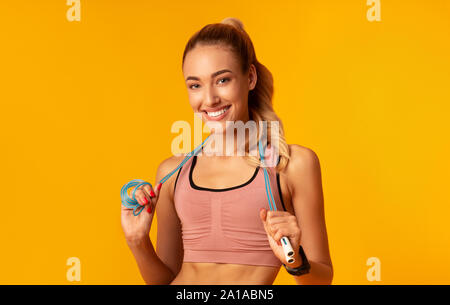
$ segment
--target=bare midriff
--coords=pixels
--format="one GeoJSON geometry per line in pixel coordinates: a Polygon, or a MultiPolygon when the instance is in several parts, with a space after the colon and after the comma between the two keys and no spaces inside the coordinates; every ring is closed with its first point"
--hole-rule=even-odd
{"type": "Polygon", "coordinates": [[[200,263],[184,262],[179,273],[169,285],[253,285],[271,285],[274,281],[279,271],[280,267],[248,265],[223,263],[200,263]]]}

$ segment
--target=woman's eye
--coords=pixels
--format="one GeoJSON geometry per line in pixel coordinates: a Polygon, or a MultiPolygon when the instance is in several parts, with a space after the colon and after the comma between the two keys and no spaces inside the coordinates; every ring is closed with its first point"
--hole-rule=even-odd
{"type": "Polygon", "coordinates": [[[227,78],[223,78],[219,80],[219,83],[225,83],[220,81],[228,81],[231,79],[227,78]]]}
{"type": "MultiPolygon", "coordinates": [[[[225,83],[226,82],[230,81],[230,78],[223,78],[219,80],[218,83],[221,84],[225,83]]],[[[191,89],[197,89],[199,88],[199,84],[193,84],[188,87],[191,89]]]]}

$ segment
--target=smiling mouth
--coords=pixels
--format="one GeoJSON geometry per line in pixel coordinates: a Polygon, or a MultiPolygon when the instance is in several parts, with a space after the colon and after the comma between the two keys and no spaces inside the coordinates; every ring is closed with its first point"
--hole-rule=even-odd
{"type": "Polygon", "coordinates": [[[222,116],[228,111],[231,106],[230,104],[229,106],[227,106],[220,110],[219,111],[211,112],[203,111],[211,118],[217,118],[222,116]]]}

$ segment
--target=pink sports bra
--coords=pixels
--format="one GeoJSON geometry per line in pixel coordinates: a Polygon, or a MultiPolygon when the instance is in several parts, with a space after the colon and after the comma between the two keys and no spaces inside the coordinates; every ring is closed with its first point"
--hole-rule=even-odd
{"type": "MultiPolygon", "coordinates": [[[[208,262],[271,266],[280,267],[282,263],[275,255],[271,248],[259,214],[262,207],[270,210],[265,188],[265,183],[263,170],[257,167],[252,177],[246,182],[240,185],[223,189],[211,189],[195,185],[192,179],[192,173],[198,157],[194,155],[178,172],[174,187],[174,204],[182,226],[182,235],[184,250],[183,262],[208,262]]],[[[278,210],[286,210],[282,201],[281,190],[279,183],[279,176],[274,167],[267,167],[274,199],[278,210]]]]}

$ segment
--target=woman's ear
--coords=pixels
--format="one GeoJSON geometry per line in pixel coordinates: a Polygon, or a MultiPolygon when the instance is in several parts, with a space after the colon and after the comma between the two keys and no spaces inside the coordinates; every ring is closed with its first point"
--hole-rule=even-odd
{"type": "Polygon", "coordinates": [[[254,89],[256,85],[257,81],[257,75],[256,68],[254,64],[251,64],[249,70],[249,89],[250,91],[254,89]]]}

